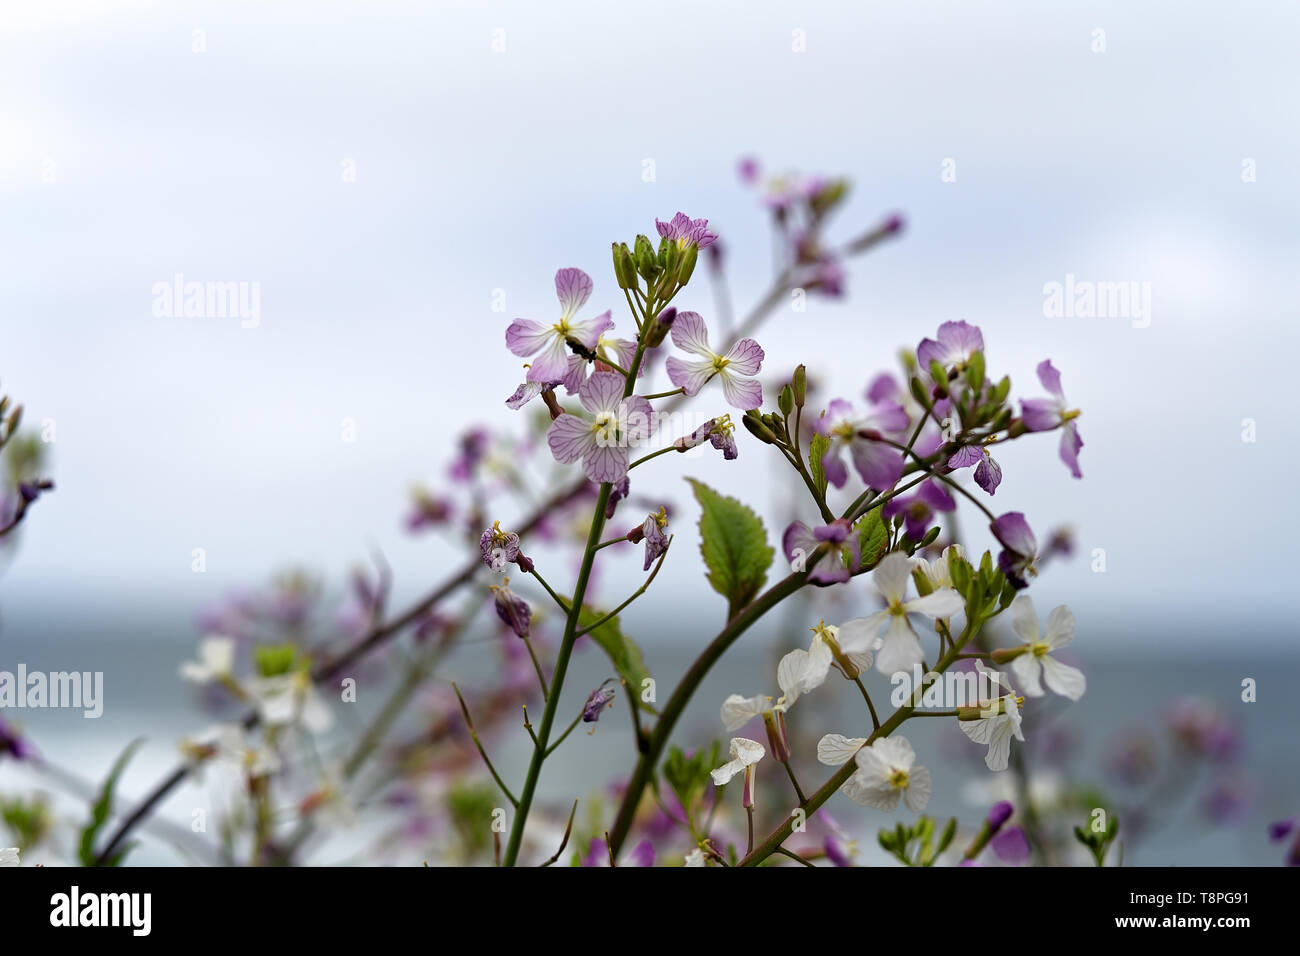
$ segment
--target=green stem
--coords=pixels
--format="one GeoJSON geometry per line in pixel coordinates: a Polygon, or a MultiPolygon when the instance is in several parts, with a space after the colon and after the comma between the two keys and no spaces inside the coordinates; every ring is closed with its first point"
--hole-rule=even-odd
{"type": "Polygon", "coordinates": [[[581,720],[583,715],[581,711],[549,748],[546,749],[545,756],[549,757],[550,754],[560,746],[576,727],[581,720]]]}

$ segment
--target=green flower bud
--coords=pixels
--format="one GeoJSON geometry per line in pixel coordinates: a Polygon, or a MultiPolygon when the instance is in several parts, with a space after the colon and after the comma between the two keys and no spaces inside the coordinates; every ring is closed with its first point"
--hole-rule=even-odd
{"type": "Polygon", "coordinates": [[[759,440],[767,444],[777,444],[776,436],[769,430],[755,410],[745,411],[742,421],[746,429],[759,440]]]}
{"type": "Polygon", "coordinates": [[[676,273],[676,281],[679,286],[685,286],[693,273],[698,257],[698,245],[691,242],[680,254],[680,259],[676,273]]]}
{"type": "Polygon", "coordinates": [[[649,280],[659,271],[654,251],[649,239],[643,235],[638,235],[634,243],[636,267],[641,276],[649,280]]]}
{"type": "Polygon", "coordinates": [[[778,396],[778,406],[783,415],[788,416],[794,410],[795,401],[794,390],[790,384],[786,384],[781,389],[778,396]]]}
{"type": "Polygon", "coordinates": [[[792,385],[794,405],[799,408],[803,408],[806,400],[806,365],[800,364],[794,371],[792,379],[792,385]]]}

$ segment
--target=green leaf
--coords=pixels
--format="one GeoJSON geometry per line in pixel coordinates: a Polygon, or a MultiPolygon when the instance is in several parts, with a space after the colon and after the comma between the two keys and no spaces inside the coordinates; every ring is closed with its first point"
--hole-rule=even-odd
{"type": "Polygon", "coordinates": [[[888,531],[880,513],[881,508],[875,508],[866,514],[858,524],[859,566],[860,570],[868,570],[874,567],[884,556],[888,547],[888,531]]]}
{"type": "Polygon", "coordinates": [[[810,472],[816,486],[824,499],[827,489],[828,482],[823,463],[823,459],[829,450],[831,445],[829,438],[819,433],[815,433],[811,439],[809,453],[809,462],[810,472]]]}
{"type": "Polygon", "coordinates": [[[706,791],[710,780],[710,770],[718,764],[720,745],[715,740],[710,748],[700,748],[689,759],[679,746],[671,746],[662,766],[662,773],[688,815],[692,812],[697,796],[706,791]]]}
{"type": "MultiPolygon", "coordinates": [[[[91,818],[81,832],[79,852],[81,866],[96,866],[97,855],[94,846],[98,834],[108,820],[117,783],[127,764],[143,741],[142,737],[131,742],[114,763],[104,783],[98,799],[91,807],[91,818]]],[[[118,866],[134,843],[121,848],[105,862],[110,866],[118,866]]]]}
{"type": "Polygon", "coordinates": [[[714,589],[729,601],[728,617],[749,603],[762,587],[776,552],[768,543],[765,528],[753,510],[736,499],[722,495],[695,479],[687,478],[702,509],[699,525],[702,555],[709,570],[708,580],[714,589]]]}
{"type": "MultiPolygon", "coordinates": [[[[619,677],[625,681],[629,699],[646,711],[656,713],[651,704],[641,701],[643,682],[651,676],[639,646],[632,639],[621,632],[619,619],[616,615],[597,627],[587,635],[605,651],[619,677]]],[[[602,618],[605,614],[588,606],[584,606],[580,612],[579,629],[584,629],[602,618]]]]}

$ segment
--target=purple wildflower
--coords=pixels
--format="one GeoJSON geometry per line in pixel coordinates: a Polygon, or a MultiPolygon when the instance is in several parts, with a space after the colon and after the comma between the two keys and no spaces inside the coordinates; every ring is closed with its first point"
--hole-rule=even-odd
{"type": "Polygon", "coordinates": [[[1062,435],[1059,448],[1060,457],[1075,478],[1082,478],[1078,463],[1078,454],[1084,443],[1078,433],[1076,421],[1079,414],[1078,410],[1069,410],[1061,387],[1060,374],[1048,359],[1040,363],[1036,370],[1040,383],[1049,394],[1050,398],[1022,399],[1022,421],[1027,431],[1048,431],[1062,425],[1062,435]]]}
{"type": "Polygon", "coordinates": [[[760,383],[753,378],[761,369],[764,351],[753,338],[744,338],[734,343],[724,355],[716,353],[710,349],[707,326],[697,312],[679,312],[670,330],[674,346],[701,358],[695,361],[686,361],[674,356],[668,357],[665,367],[671,382],[690,396],[697,394],[705,384],[715,376],[721,380],[725,399],[732,406],[743,411],[761,407],[762,391],[760,383]]]}
{"type": "Polygon", "coordinates": [[[413,494],[412,509],[406,520],[407,530],[413,532],[443,524],[448,521],[452,513],[451,503],[445,498],[433,496],[422,489],[417,489],[413,494]]]}
{"type": "Polygon", "coordinates": [[[691,219],[680,211],[667,223],[656,219],[656,227],[659,235],[677,243],[679,247],[684,248],[693,242],[702,250],[717,240],[717,235],[707,230],[708,219],[691,219]]]}
{"type": "Polygon", "coordinates": [[[479,428],[473,428],[460,436],[459,454],[450,466],[449,473],[453,480],[460,482],[468,481],[486,455],[489,445],[490,437],[486,430],[479,428]]]}
{"type": "Polygon", "coordinates": [[[914,541],[921,541],[934,523],[939,512],[947,513],[956,510],[956,502],[941,484],[931,479],[925,479],[911,496],[891,499],[883,508],[882,515],[888,521],[899,515],[903,516],[907,535],[914,541]]]}
{"type": "Polygon", "coordinates": [[[556,290],[562,311],[559,321],[549,326],[528,319],[516,318],[506,330],[506,344],[513,354],[523,357],[534,357],[526,377],[526,381],[551,383],[565,380],[572,372],[566,343],[571,337],[588,351],[596,349],[602,334],[614,326],[608,310],[592,319],[578,320],[574,316],[589,298],[593,288],[591,278],[580,269],[567,268],[557,271],[555,279],[556,290]]]}
{"type": "Polygon", "coordinates": [[[645,542],[645,555],[643,571],[648,570],[655,561],[667,551],[669,540],[666,530],[668,519],[665,508],[661,506],[657,513],[648,515],[639,530],[645,542]]]}
{"type": "Polygon", "coordinates": [[[858,537],[845,519],[838,519],[830,524],[812,528],[800,521],[793,522],[784,532],[782,544],[786,557],[795,571],[806,570],[806,562],[820,545],[827,542],[832,543],[832,551],[814,565],[808,580],[825,584],[848,581],[860,562],[858,537]]]}
{"type": "Polygon", "coordinates": [[[994,494],[1002,479],[1002,469],[984,446],[967,446],[960,447],[948,460],[947,467],[954,470],[975,465],[974,479],[977,485],[990,495],[994,494]]]}
{"type": "Polygon", "coordinates": [[[630,481],[626,476],[619,481],[614,483],[607,501],[606,508],[606,520],[612,519],[615,513],[618,502],[627,498],[630,492],[630,481]]]}
{"type": "Polygon", "coordinates": [[[674,441],[672,446],[681,452],[685,452],[707,441],[716,449],[722,451],[725,460],[735,460],[738,456],[738,450],[734,437],[734,426],[728,413],[709,420],[688,435],[674,441]]]}
{"type": "Polygon", "coordinates": [[[991,839],[991,847],[1000,860],[1009,863],[1021,863],[1029,859],[1031,851],[1024,829],[1016,825],[1000,832],[991,839]]]}
{"type": "Polygon", "coordinates": [[[615,690],[602,684],[590,693],[584,706],[581,717],[583,722],[593,723],[598,721],[604,709],[611,706],[616,695],[615,690]]]}
{"type": "Polygon", "coordinates": [[[489,587],[494,596],[495,608],[499,618],[517,636],[524,639],[528,638],[531,618],[531,610],[527,602],[513,593],[508,586],[509,579],[505,578],[502,584],[489,587]]]}
{"type": "Polygon", "coordinates": [[[949,321],[940,325],[935,339],[925,338],[919,344],[917,350],[917,360],[923,372],[928,370],[932,361],[936,361],[946,369],[962,369],[976,351],[983,351],[984,345],[981,330],[976,326],[970,325],[963,320],[955,322],[949,321]]]}
{"type": "Polygon", "coordinates": [[[842,488],[847,481],[847,470],[840,453],[846,446],[855,468],[863,481],[871,488],[882,490],[892,487],[904,471],[903,453],[881,442],[880,438],[899,433],[908,426],[908,416],[902,406],[891,402],[877,405],[863,415],[855,414],[852,405],[843,399],[835,399],[814,423],[815,430],[830,440],[830,447],[821,461],[828,481],[837,488],[842,488]]]}
{"type": "Polygon", "coordinates": [[[1279,842],[1284,839],[1292,832],[1296,829],[1298,818],[1292,818],[1275,822],[1269,825],[1268,829],[1269,839],[1273,842],[1279,842]]]}
{"type": "Polygon", "coordinates": [[[753,185],[758,181],[760,173],[760,166],[758,160],[751,156],[741,157],[741,159],[738,163],[737,170],[740,181],[746,185],[753,185]]]}
{"type": "Polygon", "coordinates": [[[654,411],[646,399],[638,396],[623,397],[624,378],[616,373],[596,371],[580,388],[579,399],[584,409],[592,415],[591,419],[567,413],[555,418],[548,431],[547,442],[556,460],[566,464],[582,459],[585,473],[592,482],[619,482],[628,474],[629,450],[645,442],[655,429],[654,411]]]}
{"type": "Polygon", "coordinates": [[[515,563],[525,572],[532,571],[532,562],[521,554],[519,534],[512,532],[506,532],[501,529],[498,522],[494,522],[492,527],[483,531],[480,537],[480,551],[485,564],[494,571],[503,572],[507,563],[515,563]]]}
{"type": "Polygon", "coordinates": [[[1004,547],[998,558],[999,567],[1018,590],[1027,586],[1026,576],[1032,576],[1037,573],[1034,564],[1037,553],[1037,542],[1033,532],[1023,514],[1019,512],[1007,512],[989,525],[995,537],[1004,547]]]}

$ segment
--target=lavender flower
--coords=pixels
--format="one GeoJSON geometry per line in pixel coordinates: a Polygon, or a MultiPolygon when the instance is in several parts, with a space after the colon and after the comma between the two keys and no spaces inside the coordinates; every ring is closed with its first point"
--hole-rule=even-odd
{"type": "Polygon", "coordinates": [[[499,618],[518,638],[527,639],[530,632],[531,610],[527,602],[513,593],[508,586],[509,578],[504,578],[502,585],[494,585],[489,588],[494,596],[494,605],[499,618]]]}
{"type": "Polygon", "coordinates": [[[1014,813],[1014,806],[1010,801],[1004,800],[996,803],[992,806],[986,819],[991,832],[997,833],[1014,813]]]}
{"type": "Polygon", "coordinates": [[[691,396],[697,394],[705,384],[715,376],[721,380],[725,399],[732,406],[743,411],[760,407],[762,403],[762,386],[753,378],[761,369],[764,351],[752,337],[738,340],[723,356],[710,349],[707,326],[696,312],[679,312],[671,328],[672,343],[682,350],[701,357],[698,361],[686,361],[671,355],[666,362],[666,371],[673,384],[691,396]]]}
{"type": "Polygon", "coordinates": [[[645,555],[643,571],[648,570],[651,566],[668,548],[669,538],[666,532],[668,519],[665,508],[661,506],[658,512],[648,516],[639,529],[640,535],[645,540],[645,555]]]}
{"type": "Polygon", "coordinates": [[[955,470],[975,465],[974,479],[977,485],[990,495],[994,494],[1002,479],[1002,471],[985,446],[962,446],[947,462],[947,468],[955,470]]]}
{"type": "Polygon", "coordinates": [[[728,413],[722,416],[709,420],[688,435],[674,441],[673,446],[680,452],[685,452],[701,444],[707,440],[714,448],[722,451],[725,460],[733,460],[738,457],[738,450],[734,438],[734,426],[728,413]]]}
{"type": "Polygon", "coordinates": [[[1048,431],[1062,425],[1062,435],[1059,448],[1060,457],[1075,478],[1082,478],[1078,463],[1078,452],[1084,446],[1075,421],[1080,414],[1078,410],[1069,410],[1062,390],[1059,372],[1048,359],[1038,365],[1036,371],[1040,382],[1051,398],[1022,399],[1022,422],[1028,431],[1048,431]]]}
{"type": "Polygon", "coordinates": [[[647,441],[655,427],[654,412],[648,401],[640,396],[623,397],[624,378],[616,373],[596,371],[580,388],[579,399],[584,409],[592,415],[591,419],[571,414],[562,414],[552,422],[546,439],[556,461],[567,464],[582,459],[585,473],[592,482],[619,482],[627,475],[630,450],[647,441]]]}
{"type": "Polygon", "coordinates": [[[904,470],[903,454],[880,441],[885,435],[895,435],[908,427],[908,416],[902,406],[892,402],[880,403],[863,415],[855,415],[851,402],[835,398],[814,424],[816,431],[829,439],[831,444],[821,463],[828,481],[837,488],[844,488],[848,475],[840,453],[846,448],[860,477],[869,487],[880,490],[892,487],[904,470]]]}
{"type": "Polygon", "coordinates": [[[498,522],[494,522],[492,527],[483,531],[480,537],[480,551],[485,564],[494,571],[503,572],[507,563],[517,563],[524,572],[532,571],[532,562],[521,554],[519,534],[512,532],[506,532],[501,529],[498,522]]]}
{"type": "Polygon", "coordinates": [[[918,486],[916,492],[911,496],[891,499],[882,510],[883,517],[888,520],[898,515],[903,515],[907,535],[914,541],[921,541],[934,523],[939,512],[947,513],[956,510],[956,502],[941,484],[928,478],[918,486]]]}
{"type": "Polygon", "coordinates": [[[1008,512],[997,518],[990,526],[993,534],[1003,546],[998,558],[999,567],[1016,588],[1021,589],[1027,586],[1026,576],[1036,575],[1034,563],[1037,553],[1037,540],[1023,514],[1019,512],[1008,512]]]}
{"type": "Polygon", "coordinates": [[[939,327],[935,339],[925,338],[919,344],[917,350],[917,360],[922,370],[928,370],[932,362],[936,361],[947,370],[963,369],[974,353],[985,349],[981,329],[963,321],[945,322],[939,327]]]}
{"type": "Polygon", "coordinates": [[[617,505],[620,501],[626,499],[630,492],[630,481],[626,476],[619,481],[614,483],[607,501],[605,515],[607,520],[612,519],[615,513],[617,505]]]}
{"type": "Polygon", "coordinates": [[[581,717],[583,722],[593,723],[598,721],[604,709],[612,704],[615,694],[615,690],[603,684],[590,693],[584,706],[581,717]]]}
{"type": "Polygon", "coordinates": [[[785,554],[793,569],[798,572],[805,570],[807,561],[821,544],[828,542],[832,545],[831,552],[816,564],[809,575],[810,581],[826,584],[848,581],[860,563],[860,553],[858,539],[849,523],[842,518],[829,524],[813,528],[800,521],[793,522],[785,531],[782,542],[785,554]]]}
{"type": "Polygon", "coordinates": [[[717,235],[707,230],[708,219],[691,219],[680,211],[667,223],[656,219],[656,227],[659,235],[677,243],[682,249],[694,242],[702,250],[717,240],[717,235]]]}
{"type": "Polygon", "coordinates": [[[450,466],[449,472],[453,480],[463,482],[470,480],[487,453],[490,437],[485,429],[475,428],[464,433],[460,439],[459,453],[450,466]]]}
{"type": "Polygon", "coordinates": [[[534,357],[526,377],[527,381],[550,383],[562,381],[571,373],[569,356],[566,350],[567,342],[571,337],[590,352],[596,348],[602,334],[614,326],[608,310],[594,318],[580,321],[575,319],[576,312],[589,300],[593,287],[590,277],[580,269],[566,268],[557,271],[555,279],[556,290],[562,311],[559,321],[549,326],[528,319],[516,318],[506,330],[506,344],[513,354],[523,357],[534,357]]]}

